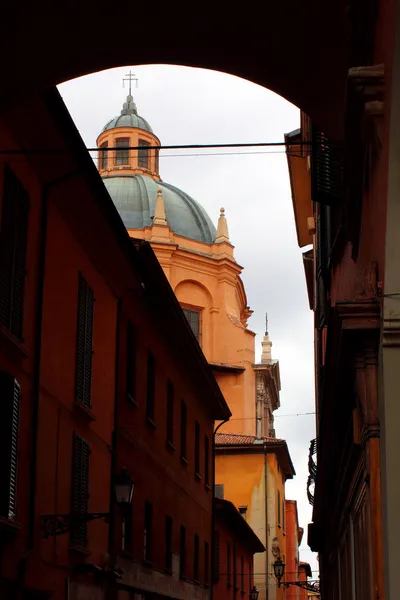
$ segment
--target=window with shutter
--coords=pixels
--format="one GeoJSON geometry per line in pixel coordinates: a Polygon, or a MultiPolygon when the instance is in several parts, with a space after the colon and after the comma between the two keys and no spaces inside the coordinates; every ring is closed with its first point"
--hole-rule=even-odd
{"type": "Polygon", "coordinates": [[[92,349],[93,333],[94,303],[94,295],[93,291],[80,273],[79,276],[78,301],[77,336],[76,361],[76,384],[75,395],[76,401],[90,409],[91,405],[92,360],[93,348],[92,349]]]}
{"type": "Polygon", "coordinates": [[[204,542],[204,583],[207,587],[209,584],[209,563],[210,559],[209,552],[209,546],[208,542],[204,542]]]}
{"type": "Polygon", "coordinates": [[[229,587],[231,584],[232,583],[231,578],[231,567],[232,569],[231,560],[231,545],[228,541],[226,551],[227,549],[227,586],[229,587]]]}
{"type": "Polygon", "coordinates": [[[186,574],[186,527],[182,526],[181,525],[180,532],[180,578],[185,578],[186,574]]]}
{"type": "Polygon", "coordinates": [[[151,351],[148,351],[147,368],[147,381],[146,404],[146,416],[149,420],[154,422],[155,414],[155,360],[154,356],[151,351]]]}
{"type": "Polygon", "coordinates": [[[245,586],[245,579],[244,574],[245,576],[244,569],[244,558],[245,557],[241,556],[241,591],[244,592],[245,586]]]}
{"type": "Polygon", "coordinates": [[[18,339],[22,339],[26,256],[29,206],[29,196],[19,180],[10,168],[6,165],[4,173],[3,197],[0,230],[0,321],[3,326],[18,339]]]}
{"type": "Polygon", "coordinates": [[[219,581],[220,575],[220,540],[219,533],[218,531],[214,531],[214,535],[213,558],[213,581],[215,582],[219,581]]]}
{"type": "Polygon", "coordinates": [[[89,465],[90,447],[88,442],[75,433],[73,441],[72,485],[71,512],[73,516],[73,521],[71,529],[71,542],[74,546],[85,547],[87,543],[87,524],[85,517],[88,511],[89,479],[89,465]]]}
{"type": "Polygon", "coordinates": [[[195,449],[195,473],[199,478],[200,476],[200,426],[198,422],[196,420],[195,424],[194,447],[195,445],[194,451],[195,449]]]}
{"type": "Polygon", "coordinates": [[[206,435],[204,438],[204,481],[206,486],[210,485],[209,484],[209,468],[210,466],[209,461],[210,463],[209,454],[209,439],[206,435]]]}
{"type": "Polygon", "coordinates": [[[127,335],[126,346],[126,393],[128,398],[135,401],[136,389],[136,341],[135,330],[133,325],[131,321],[128,321],[126,335],[127,335]]]}
{"type": "Polygon", "coordinates": [[[173,521],[170,516],[166,516],[165,525],[165,567],[168,572],[172,572],[172,541],[173,525],[173,521]]]}
{"type": "Polygon", "coordinates": [[[153,506],[150,502],[146,501],[145,506],[145,516],[144,539],[144,559],[150,562],[152,559],[153,523],[153,506]]]}
{"type": "Polygon", "coordinates": [[[9,374],[4,372],[0,372],[0,392],[2,411],[0,430],[0,516],[12,520],[16,518],[17,504],[17,486],[18,464],[19,419],[20,408],[21,390],[19,383],[9,374]]]}
{"type": "Polygon", "coordinates": [[[327,205],[333,205],[338,204],[342,197],[343,191],[343,162],[341,146],[337,143],[329,140],[314,124],[311,128],[311,185],[312,201],[327,205]]]}
{"type": "Polygon", "coordinates": [[[167,432],[166,439],[169,444],[173,445],[174,439],[174,387],[171,381],[168,379],[167,386],[167,432]]]}
{"type": "Polygon", "coordinates": [[[200,343],[200,311],[196,310],[183,308],[183,311],[195,336],[198,342],[200,343]]]}
{"type": "Polygon", "coordinates": [[[199,537],[196,533],[194,536],[193,559],[194,560],[193,567],[193,577],[195,582],[199,582],[199,537]]]}
{"type": "Polygon", "coordinates": [[[182,399],[181,404],[181,417],[180,440],[180,450],[181,458],[185,460],[187,459],[187,408],[185,403],[182,399]]]}

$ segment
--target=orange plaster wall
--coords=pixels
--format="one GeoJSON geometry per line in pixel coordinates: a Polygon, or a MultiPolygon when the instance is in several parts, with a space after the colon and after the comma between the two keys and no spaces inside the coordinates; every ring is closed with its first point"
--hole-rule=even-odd
{"type": "Polygon", "coordinates": [[[216,484],[224,484],[224,490],[225,498],[233,502],[236,506],[243,505],[247,506],[247,521],[257,535],[266,546],[268,554],[257,554],[254,558],[255,585],[260,589],[260,600],[265,600],[265,581],[268,580],[269,600],[281,600],[285,597],[282,589],[278,589],[273,574],[272,562],[276,559],[272,553],[272,544],[274,537],[278,539],[281,557],[285,560],[287,554],[285,530],[282,511],[285,505],[284,484],[281,471],[278,466],[276,455],[272,453],[266,454],[267,472],[267,481],[265,489],[264,453],[224,453],[218,452],[216,458],[216,484]],[[278,496],[278,489],[280,493],[281,511],[281,523],[279,527],[277,506],[278,496]],[[265,497],[267,497],[268,525],[268,535],[266,541],[265,512],[265,497]],[[268,568],[266,564],[266,558],[268,558],[268,568]]]}
{"type": "MultiPolygon", "coordinates": [[[[174,244],[153,244],[152,246],[177,297],[182,306],[201,310],[201,325],[200,344],[208,361],[214,363],[244,367],[245,371],[238,374],[215,372],[216,378],[232,412],[231,421],[222,427],[221,432],[231,432],[255,435],[256,380],[252,366],[255,361],[255,334],[246,327],[246,299],[240,277],[241,267],[231,259],[216,259],[212,253],[212,246],[171,234],[173,238],[174,244]],[[201,245],[203,251],[201,255],[196,253],[201,245]],[[192,252],[187,250],[187,246],[193,246],[192,252]],[[209,257],[203,255],[207,252],[211,253],[209,257]],[[180,245],[185,243],[185,251],[180,245]]],[[[134,237],[137,232],[132,230],[130,234],[134,237]]]]}

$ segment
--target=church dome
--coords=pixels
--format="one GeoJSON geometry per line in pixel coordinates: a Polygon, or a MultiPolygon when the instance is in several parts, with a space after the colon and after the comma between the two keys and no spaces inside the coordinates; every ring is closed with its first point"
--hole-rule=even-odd
{"type": "Polygon", "coordinates": [[[203,207],[187,194],[175,186],[161,181],[157,181],[146,175],[135,174],[137,175],[114,175],[103,177],[103,181],[127,229],[143,229],[147,227],[151,227],[155,209],[158,187],[162,190],[167,222],[172,231],[178,235],[209,244],[214,243],[216,236],[216,230],[211,220],[203,207]]]}
{"type": "Polygon", "coordinates": [[[108,130],[120,127],[129,127],[141,129],[153,134],[152,129],[148,122],[142,117],[138,115],[137,108],[132,96],[129,93],[127,100],[124,104],[120,115],[117,116],[108,121],[102,130],[102,133],[108,130]]]}

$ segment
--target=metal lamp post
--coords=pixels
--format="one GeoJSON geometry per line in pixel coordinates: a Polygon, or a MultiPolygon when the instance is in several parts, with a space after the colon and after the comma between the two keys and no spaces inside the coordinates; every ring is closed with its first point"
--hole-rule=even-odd
{"type": "Polygon", "coordinates": [[[273,564],[274,574],[276,578],[278,583],[278,587],[281,587],[281,585],[285,588],[292,586],[296,586],[305,590],[318,593],[319,595],[320,589],[320,584],[319,580],[309,581],[287,581],[281,582],[285,572],[285,563],[279,557],[273,564]]]}

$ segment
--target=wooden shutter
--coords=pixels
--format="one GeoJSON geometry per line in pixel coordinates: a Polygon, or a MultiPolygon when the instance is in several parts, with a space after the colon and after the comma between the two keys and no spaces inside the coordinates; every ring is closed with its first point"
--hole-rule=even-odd
{"type": "Polygon", "coordinates": [[[218,531],[214,531],[214,535],[213,556],[213,581],[215,582],[219,581],[220,575],[220,537],[218,531]]]}
{"type": "Polygon", "coordinates": [[[21,391],[19,383],[9,374],[4,372],[0,372],[0,401],[2,409],[2,414],[0,428],[0,451],[1,455],[0,466],[0,516],[10,519],[15,519],[17,508],[17,487],[18,465],[19,420],[21,391]]]}
{"type": "Polygon", "coordinates": [[[335,205],[339,203],[343,193],[343,162],[340,144],[330,141],[314,124],[311,128],[311,185],[312,201],[327,205],[335,205]]]}
{"type": "Polygon", "coordinates": [[[135,330],[131,321],[128,321],[126,333],[127,337],[126,344],[126,392],[127,396],[133,400],[135,399],[136,385],[136,341],[135,330]]]}
{"type": "Polygon", "coordinates": [[[91,391],[92,369],[93,339],[94,298],[94,293],[80,273],[79,277],[78,300],[77,337],[76,362],[76,401],[81,403],[88,408],[91,408],[91,391]]]}
{"type": "Polygon", "coordinates": [[[198,422],[196,420],[195,424],[194,447],[195,445],[194,451],[195,449],[195,473],[200,476],[200,426],[198,422]]]}
{"type": "Polygon", "coordinates": [[[210,465],[209,454],[209,439],[206,435],[204,438],[204,479],[205,485],[209,485],[209,469],[210,465]]]}
{"type": "Polygon", "coordinates": [[[24,295],[26,263],[27,233],[28,229],[29,197],[26,191],[10,168],[6,167],[4,173],[3,202],[1,220],[0,247],[0,323],[18,338],[22,338],[24,295]]]}
{"type": "Polygon", "coordinates": [[[180,443],[181,447],[180,450],[181,458],[186,459],[187,451],[187,408],[185,403],[182,399],[181,404],[181,420],[180,443]]]}
{"type": "Polygon", "coordinates": [[[209,546],[208,542],[204,542],[204,583],[205,585],[209,585],[209,563],[210,559],[209,552],[209,546]]]}
{"type": "Polygon", "coordinates": [[[167,386],[167,442],[173,445],[174,439],[174,387],[171,381],[168,379],[167,386]]]}
{"type": "Polygon", "coordinates": [[[74,434],[73,447],[72,487],[71,512],[75,518],[71,531],[71,540],[72,544],[80,547],[85,547],[87,542],[87,523],[83,516],[87,515],[89,487],[89,463],[90,447],[87,441],[86,441],[76,434],[74,434]]]}
{"type": "Polygon", "coordinates": [[[181,526],[180,531],[180,576],[181,578],[185,577],[186,573],[186,528],[183,526],[181,526]]]}
{"type": "Polygon", "coordinates": [[[151,351],[148,351],[147,368],[147,383],[146,406],[146,417],[152,421],[154,421],[155,413],[155,358],[151,351]]]}
{"type": "Polygon", "coordinates": [[[195,582],[199,582],[199,538],[198,534],[194,535],[193,557],[193,577],[195,582]]]}

